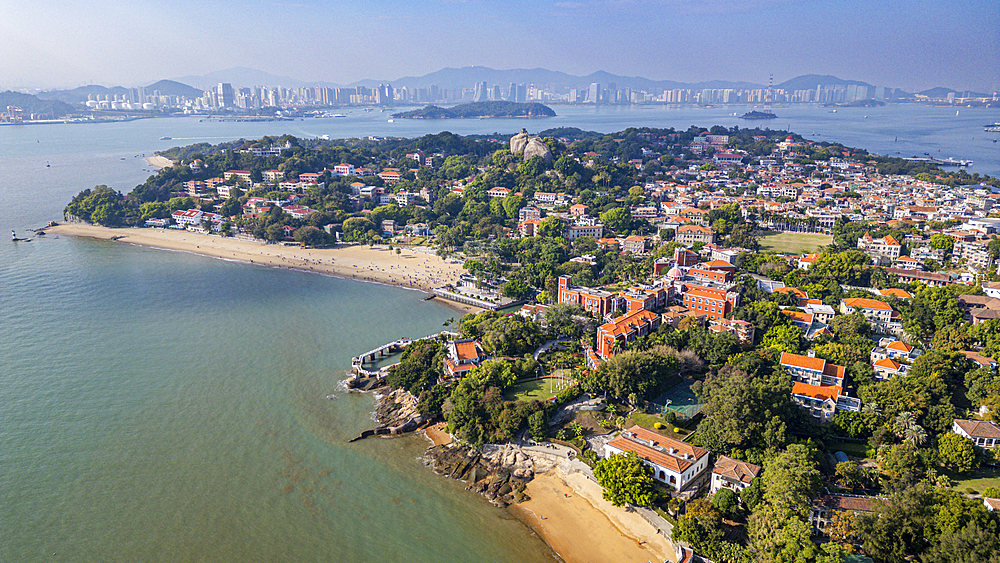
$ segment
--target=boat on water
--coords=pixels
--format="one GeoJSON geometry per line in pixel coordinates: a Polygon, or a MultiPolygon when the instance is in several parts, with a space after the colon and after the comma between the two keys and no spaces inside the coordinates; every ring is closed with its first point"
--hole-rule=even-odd
{"type": "Polygon", "coordinates": [[[992,124],[986,125],[984,127],[984,131],[987,132],[1000,132],[1000,122],[997,122],[992,124]]]}
{"type": "Polygon", "coordinates": [[[390,123],[394,123],[394,119],[388,119],[387,122],[390,123]]]}
{"type": "Polygon", "coordinates": [[[172,140],[172,138],[168,136],[163,136],[158,139],[160,140],[172,140]]]}

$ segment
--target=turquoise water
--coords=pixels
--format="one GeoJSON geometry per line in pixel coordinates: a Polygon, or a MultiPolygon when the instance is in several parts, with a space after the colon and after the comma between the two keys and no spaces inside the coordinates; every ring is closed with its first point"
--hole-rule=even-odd
{"type": "MultiPolygon", "coordinates": [[[[371,423],[372,398],[338,389],[353,354],[401,336],[420,336],[438,331],[455,312],[412,291],[126,245],[47,236],[30,243],[0,243],[0,561],[248,561],[457,562],[552,561],[546,547],[518,523],[457,483],[431,474],[418,459],[426,445],[420,437],[345,443],[371,423]]],[[[103,183],[126,192],[148,176],[140,155],[177,144],[266,135],[417,135],[446,128],[463,133],[570,126],[609,132],[632,126],[744,125],[730,116],[734,109],[557,108],[561,117],[543,121],[386,122],[384,115],[370,113],[341,119],[259,124],[203,123],[191,118],[146,120],[119,124],[0,127],[0,228],[24,230],[61,217],[63,205],[80,189],[103,183]],[[159,142],[161,136],[186,138],[159,142]]],[[[946,156],[978,159],[974,170],[999,169],[992,143],[982,144],[981,123],[1000,120],[997,110],[963,113],[958,120],[936,108],[890,107],[866,121],[804,107],[775,111],[791,120],[792,129],[875,149],[894,133],[930,153],[939,144],[946,156]]]]}

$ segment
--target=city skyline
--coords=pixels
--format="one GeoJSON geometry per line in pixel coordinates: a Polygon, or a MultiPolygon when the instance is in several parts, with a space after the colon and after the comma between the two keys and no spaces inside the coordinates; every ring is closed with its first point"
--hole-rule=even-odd
{"type": "Polygon", "coordinates": [[[419,5],[403,0],[371,5],[338,6],[310,0],[239,6],[227,1],[207,6],[185,0],[157,3],[141,1],[122,11],[119,5],[101,0],[80,7],[44,0],[38,4],[10,6],[0,24],[0,89],[37,88],[71,88],[87,84],[137,86],[165,78],[205,74],[238,65],[300,80],[348,84],[367,79],[390,82],[409,76],[421,76],[445,67],[486,66],[499,69],[546,68],[580,76],[601,70],[616,74],[682,82],[721,80],[763,83],[772,72],[777,83],[803,74],[826,74],[914,91],[935,87],[992,92],[1000,88],[1000,4],[990,1],[912,1],[904,9],[876,3],[784,0],[687,1],[667,0],[641,3],[625,0],[510,2],[501,9],[483,2],[450,0],[419,5]]]}

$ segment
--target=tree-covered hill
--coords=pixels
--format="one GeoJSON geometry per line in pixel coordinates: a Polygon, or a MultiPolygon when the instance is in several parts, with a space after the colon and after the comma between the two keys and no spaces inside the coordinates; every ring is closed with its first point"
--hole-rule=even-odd
{"type": "Polygon", "coordinates": [[[27,114],[40,114],[44,116],[54,118],[63,116],[73,112],[74,108],[68,104],[55,100],[43,100],[33,95],[26,94],[10,91],[0,92],[0,107],[13,106],[19,107],[27,114]]]}
{"type": "Polygon", "coordinates": [[[518,117],[551,117],[557,115],[552,109],[542,104],[536,103],[521,103],[502,101],[492,101],[488,102],[474,102],[458,105],[451,108],[446,108],[430,105],[422,109],[394,114],[393,117],[415,119],[444,119],[467,118],[518,117]]]}

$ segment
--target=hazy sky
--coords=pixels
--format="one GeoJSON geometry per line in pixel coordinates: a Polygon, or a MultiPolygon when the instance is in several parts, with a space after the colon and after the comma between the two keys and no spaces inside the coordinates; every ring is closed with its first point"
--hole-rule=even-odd
{"type": "Polygon", "coordinates": [[[444,67],[480,65],[501,69],[541,67],[580,75],[603,69],[616,74],[685,81],[724,79],[765,83],[770,72],[778,82],[806,73],[826,74],[912,90],[938,86],[985,91],[1000,90],[1000,0],[509,0],[502,2],[474,0],[384,0],[380,2],[304,0],[140,0],[130,1],[0,0],[0,89],[72,87],[88,84],[138,86],[169,78],[243,66],[298,79],[348,83],[365,78],[387,80],[426,74],[444,67]]]}

